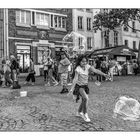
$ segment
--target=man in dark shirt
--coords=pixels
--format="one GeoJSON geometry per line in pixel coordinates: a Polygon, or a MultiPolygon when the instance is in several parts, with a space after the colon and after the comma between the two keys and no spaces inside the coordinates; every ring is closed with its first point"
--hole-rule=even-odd
{"type": "Polygon", "coordinates": [[[10,56],[11,60],[11,65],[10,69],[11,67],[11,72],[13,83],[13,87],[11,88],[20,88],[20,85],[18,84],[17,71],[18,67],[19,69],[19,65],[14,55],[12,55],[10,56]]]}

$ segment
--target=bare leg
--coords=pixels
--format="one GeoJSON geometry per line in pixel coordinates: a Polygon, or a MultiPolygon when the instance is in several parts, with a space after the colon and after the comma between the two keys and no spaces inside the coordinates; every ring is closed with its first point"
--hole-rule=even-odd
{"type": "Polygon", "coordinates": [[[88,101],[88,96],[83,88],[81,88],[80,89],[79,88],[80,94],[82,98],[82,104],[81,102],[82,106],[81,104],[79,108],[85,115],[87,113],[87,109],[88,101]],[[81,110],[81,108],[82,108],[82,109],[81,110]]]}

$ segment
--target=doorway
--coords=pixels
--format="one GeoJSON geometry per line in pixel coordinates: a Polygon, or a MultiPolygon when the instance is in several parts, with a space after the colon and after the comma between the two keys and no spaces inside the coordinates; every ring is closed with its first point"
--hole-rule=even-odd
{"type": "Polygon", "coordinates": [[[20,72],[21,73],[28,73],[29,68],[30,64],[30,54],[31,56],[30,51],[30,46],[17,46],[17,58],[19,62],[20,72]]]}

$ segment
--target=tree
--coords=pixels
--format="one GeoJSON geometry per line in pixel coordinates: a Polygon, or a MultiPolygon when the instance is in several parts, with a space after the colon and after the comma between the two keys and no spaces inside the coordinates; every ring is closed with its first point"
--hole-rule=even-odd
{"type": "Polygon", "coordinates": [[[129,24],[130,21],[136,21],[140,22],[140,9],[109,9],[103,12],[100,11],[99,13],[95,15],[95,19],[93,23],[93,29],[96,30],[102,30],[102,27],[107,28],[109,30],[114,30],[118,27],[125,25],[125,26],[135,30],[138,31],[140,31],[139,29],[135,29],[130,25],[129,24]]]}

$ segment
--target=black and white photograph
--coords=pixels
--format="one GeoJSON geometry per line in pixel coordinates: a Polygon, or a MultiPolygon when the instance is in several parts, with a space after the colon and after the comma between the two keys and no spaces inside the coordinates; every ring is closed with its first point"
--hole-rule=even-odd
{"type": "Polygon", "coordinates": [[[72,8],[47,8],[17,8],[0,8],[0,132],[133,132],[140,131],[140,8],[72,8]]]}

